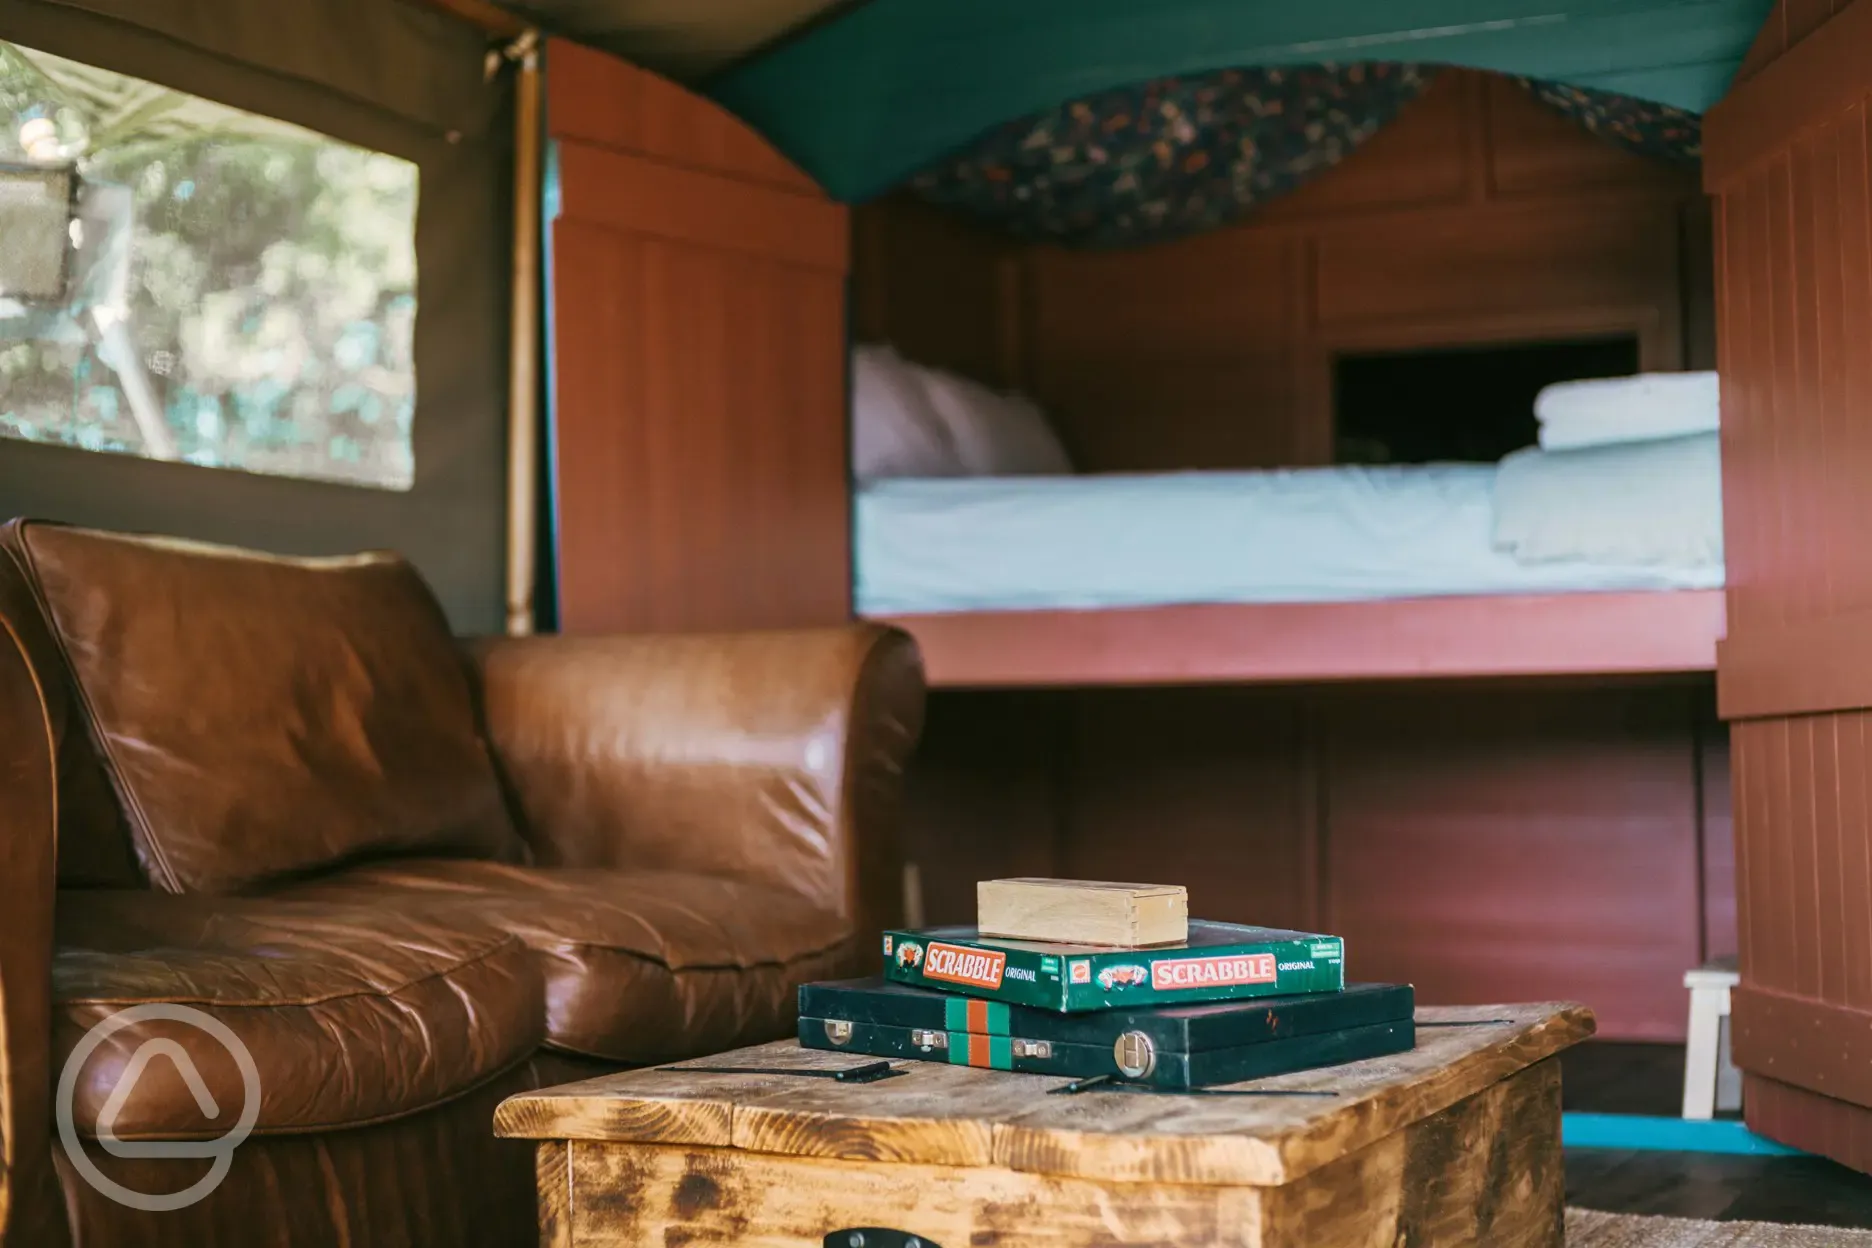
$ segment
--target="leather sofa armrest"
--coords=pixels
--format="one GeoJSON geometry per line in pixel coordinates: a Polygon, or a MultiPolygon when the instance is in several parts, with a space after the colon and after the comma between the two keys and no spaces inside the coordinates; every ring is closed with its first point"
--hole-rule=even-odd
{"type": "Polygon", "coordinates": [[[901,917],[901,858],[897,821],[903,767],[921,730],[925,690],[920,657],[908,634],[873,625],[734,634],[490,639],[468,642],[486,733],[538,863],[682,871],[761,882],[816,900],[866,938],[901,917]]]}
{"type": "Polygon", "coordinates": [[[68,1243],[62,1196],[52,1167],[50,1125],[52,1121],[51,1092],[56,1073],[50,1070],[51,983],[57,828],[57,729],[41,676],[32,663],[13,613],[33,609],[29,603],[10,601],[0,583],[0,795],[0,892],[5,898],[0,910],[0,1160],[0,1246],[68,1243]]]}

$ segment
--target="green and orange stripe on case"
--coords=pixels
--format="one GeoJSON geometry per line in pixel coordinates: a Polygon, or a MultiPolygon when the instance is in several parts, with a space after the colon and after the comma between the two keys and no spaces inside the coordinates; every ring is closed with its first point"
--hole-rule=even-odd
{"type": "Polygon", "coordinates": [[[950,997],[944,1003],[946,1029],[953,1035],[958,1032],[1005,1037],[1010,1034],[1010,1017],[1008,1003],[974,998],[950,997]]]}
{"type": "MultiPolygon", "coordinates": [[[[949,1064],[1008,1071],[1013,1069],[1012,1039],[1007,1035],[949,1031],[947,1052],[949,1064]]],[[[1002,1025],[1005,1030],[1005,1013],[1003,1013],[1002,1025]]]]}

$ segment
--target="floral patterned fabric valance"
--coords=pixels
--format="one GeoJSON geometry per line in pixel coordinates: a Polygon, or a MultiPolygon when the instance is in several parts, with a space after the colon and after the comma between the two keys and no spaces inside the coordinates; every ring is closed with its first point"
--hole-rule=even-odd
{"type": "Polygon", "coordinates": [[[1337,164],[1425,90],[1433,75],[1421,67],[1397,64],[1363,64],[1344,67],[1236,69],[1106,91],[991,130],[961,153],[912,180],[916,194],[1024,238],[1082,246],[1120,246],[1169,239],[1225,225],[1337,164]]]}
{"type": "MultiPolygon", "coordinates": [[[[1235,69],[1102,92],[990,130],[961,152],[910,180],[915,194],[1021,238],[1079,247],[1130,246],[1176,238],[1228,224],[1337,165],[1428,88],[1435,70],[1412,64],[1374,63],[1343,66],[1235,69]]],[[[1700,120],[1692,113],[1616,95],[1523,79],[1522,84],[1540,100],[1608,140],[1657,158],[1694,162],[1700,154],[1700,120]]]]}
{"type": "Polygon", "coordinates": [[[1673,163],[1693,165],[1701,161],[1701,119],[1696,113],[1623,95],[1522,78],[1517,80],[1542,103],[1562,113],[1597,136],[1645,156],[1673,163]]]}

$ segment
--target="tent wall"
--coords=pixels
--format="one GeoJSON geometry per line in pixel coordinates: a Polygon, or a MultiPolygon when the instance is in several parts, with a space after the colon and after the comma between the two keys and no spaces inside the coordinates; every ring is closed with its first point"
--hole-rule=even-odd
{"type": "MultiPolygon", "coordinates": [[[[1707,677],[1681,680],[1371,684],[1330,687],[938,692],[910,782],[907,848],[920,867],[930,921],[967,921],[976,879],[1009,873],[1186,881],[1196,911],[1219,918],[1325,927],[1348,937],[1360,977],[1410,979],[1429,1002],[1572,997],[1595,1006],[1604,1036],[1661,1041],[1684,1036],[1683,971],[1735,946],[1726,744],[1707,677]]],[[[1092,253],[1017,246],[901,198],[858,210],[854,321],[859,337],[892,338],[911,356],[1041,395],[1087,469],[1165,469],[1321,463],[1332,455],[1329,356],[1340,347],[1451,343],[1623,329],[1640,334],[1650,367],[1710,366],[1714,355],[1706,209],[1693,175],[1652,164],[1599,141],[1497,77],[1453,71],[1338,169],[1236,228],[1135,251],[1092,253]]]]}
{"type": "Polygon", "coordinates": [[[569,633],[795,626],[845,620],[850,610],[845,389],[845,280],[849,259],[848,215],[742,125],[705,100],[604,54],[556,41],[548,53],[548,129],[558,146],[561,212],[551,237],[554,413],[560,628],[569,633]]]}
{"type": "Polygon", "coordinates": [[[1872,822],[1867,773],[1872,770],[1872,523],[1864,483],[1872,471],[1872,358],[1865,345],[1872,340],[1872,0],[1844,4],[1785,3],[1769,23],[1750,77],[1706,119],[1706,185],[1715,196],[1721,339],[1729,636],[1719,655],[1719,701],[1734,744],[1742,984],[1734,996],[1735,1055],[1746,1076],[1745,1113],[1762,1133],[1872,1171],[1872,822]]]}
{"type": "Polygon", "coordinates": [[[411,557],[436,588],[458,631],[497,631],[501,625],[512,136],[510,75],[484,79],[485,42],[479,33],[446,15],[376,0],[318,0],[260,7],[243,0],[0,0],[0,39],[179,89],[413,161],[420,171],[414,487],[408,493],[340,486],[6,440],[0,442],[0,511],[107,527],[155,531],[300,555],[394,547],[411,557]]]}

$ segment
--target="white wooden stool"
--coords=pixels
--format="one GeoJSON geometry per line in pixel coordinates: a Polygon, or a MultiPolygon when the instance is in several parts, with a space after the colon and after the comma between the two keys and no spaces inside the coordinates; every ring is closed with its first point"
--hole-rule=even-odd
{"type": "Polygon", "coordinates": [[[1724,958],[1685,973],[1684,984],[1690,991],[1689,1019],[1682,1115],[1686,1120],[1709,1120],[1716,1110],[1733,1111],[1741,1108],[1742,1092],[1740,1073],[1731,1061],[1730,1015],[1730,990],[1740,981],[1735,958],[1724,958]]]}

